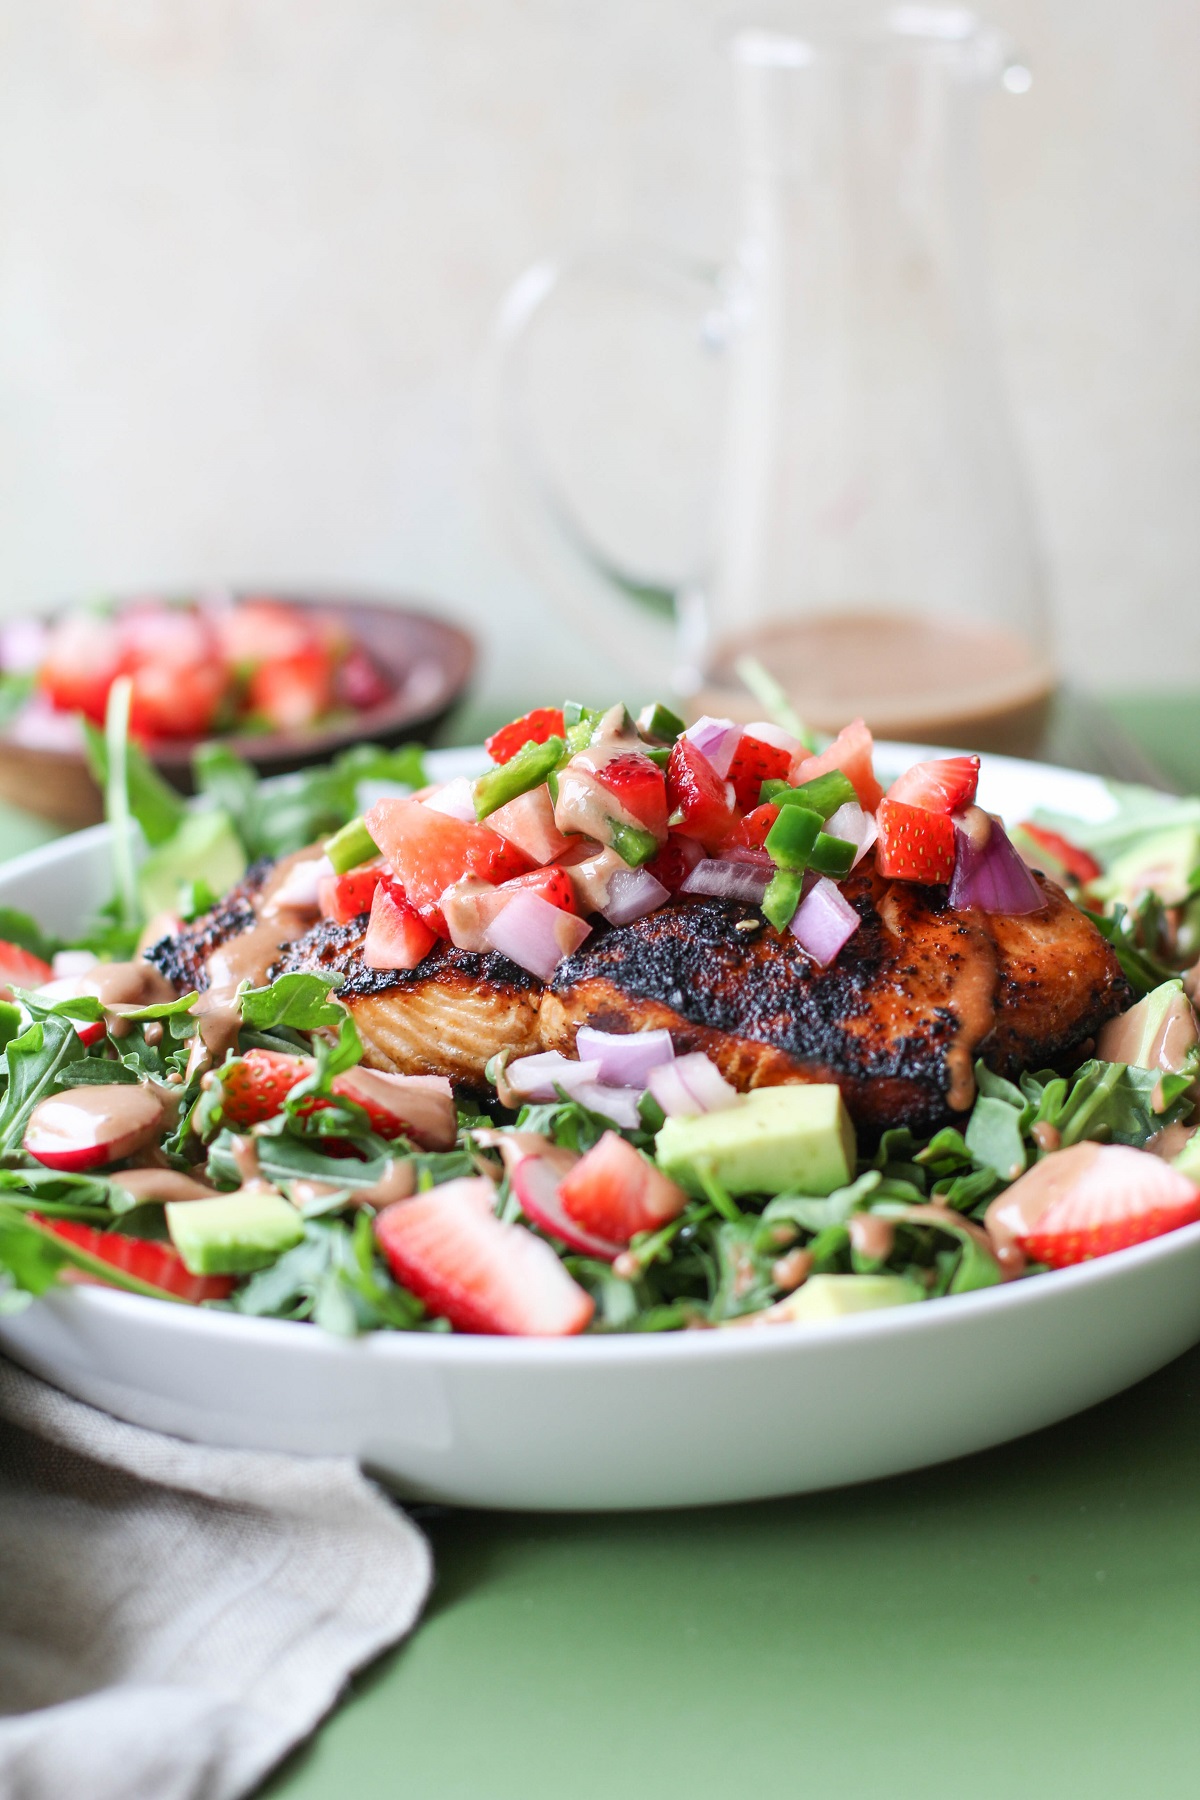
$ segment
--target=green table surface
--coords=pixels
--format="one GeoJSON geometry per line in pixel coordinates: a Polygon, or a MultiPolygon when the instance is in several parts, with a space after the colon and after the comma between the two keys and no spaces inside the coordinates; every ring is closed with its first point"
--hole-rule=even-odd
{"type": "MultiPolygon", "coordinates": [[[[853,1490],[708,1511],[566,1517],[437,1511],[424,1516],[439,1570],[430,1609],[412,1640],[361,1675],[327,1725],[267,1785],[278,1800],[604,1800],[682,1792],[696,1800],[746,1793],[936,1800],[1192,1799],[1200,1788],[1200,1349],[1123,1396],[1037,1436],[953,1464],[853,1490]]],[[[1123,729],[1176,787],[1200,786],[1200,697],[1157,694],[1111,702],[1113,741],[1123,729]]],[[[26,818],[0,817],[0,851],[10,854],[49,833],[26,818]]]]}

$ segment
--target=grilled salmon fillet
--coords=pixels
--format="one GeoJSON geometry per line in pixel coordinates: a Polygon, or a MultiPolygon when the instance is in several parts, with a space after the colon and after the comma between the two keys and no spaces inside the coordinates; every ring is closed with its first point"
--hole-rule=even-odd
{"type": "Polygon", "coordinates": [[[875,1132],[899,1123],[929,1131],[961,1114],[975,1098],[971,1067],[978,1055],[999,1073],[1053,1066],[1077,1056],[1099,1026],[1133,999],[1110,946],[1056,885],[1038,876],[1047,904],[1038,913],[1016,918],[950,910],[940,890],[882,880],[873,870],[849,877],[841,888],[862,922],[831,968],[817,968],[789,932],[778,935],[755,907],[709,898],[683,900],[592,940],[560,965],[541,1005],[543,1046],[570,1052],[580,1025],[620,1032],[659,1027],[670,1029],[677,1051],[703,1050],[739,1090],[791,1082],[837,1082],[857,1124],[875,1132]]]}

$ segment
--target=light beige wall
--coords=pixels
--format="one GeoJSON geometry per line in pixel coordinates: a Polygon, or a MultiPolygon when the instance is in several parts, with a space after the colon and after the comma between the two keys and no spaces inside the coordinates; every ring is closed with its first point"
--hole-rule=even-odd
{"type": "MultiPolygon", "coordinates": [[[[343,579],[436,593],[491,636],[490,689],[512,687],[536,652],[557,687],[572,668],[571,632],[490,536],[471,482],[470,393],[474,366],[497,295],[543,245],[623,229],[715,255],[729,238],[728,97],[706,0],[0,0],[0,607],[7,611],[77,593],[214,577],[343,579]]],[[[1029,96],[992,102],[986,127],[999,317],[1022,438],[1029,457],[1063,637],[1077,671],[1107,683],[1200,681],[1200,418],[1200,32],[1194,0],[998,0],[989,13],[1028,46],[1037,79],[1029,96]]]]}

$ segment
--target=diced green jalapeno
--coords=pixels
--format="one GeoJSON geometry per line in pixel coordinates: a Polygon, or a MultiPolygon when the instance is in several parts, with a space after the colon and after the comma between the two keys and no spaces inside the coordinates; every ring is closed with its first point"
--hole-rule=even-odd
{"type": "Polygon", "coordinates": [[[666,769],[669,764],[671,753],[671,749],[667,746],[654,746],[642,745],[642,753],[660,769],[666,769]]]}
{"type": "Polygon", "coordinates": [[[765,839],[765,847],[778,867],[792,871],[801,871],[808,865],[809,855],[821,832],[822,818],[818,813],[796,806],[788,805],[781,810],[765,839]]]}
{"type": "Polygon", "coordinates": [[[768,802],[782,807],[797,806],[818,813],[823,820],[828,818],[844,804],[857,801],[857,793],[849,779],[838,769],[796,787],[779,780],[763,781],[760,794],[760,804],[768,802]]]}
{"type": "Polygon", "coordinates": [[[658,839],[652,833],[611,818],[607,822],[610,845],[630,867],[638,867],[649,861],[656,853],[659,847],[658,839]]]}
{"type": "Polygon", "coordinates": [[[476,818],[481,821],[502,806],[545,782],[562,757],[565,747],[564,738],[554,736],[541,743],[530,740],[507,762],[491,770],[476,781],[473,790],[476,818]]]}
{"type": "Polygon", "coordinates": [[[808,866],[819,873],[838,880],[849,873],[857,853],[857,844],[823,832],[818,835],[808,858],[808,866]]]}
{"type": "Polygon", "coordinates": [[[801,873],[778,869],[766,890],[762,904],[762,910],[769,922],[781,931],[789,925],[799,904],[803,882],[801,873]]]}
{"type": "Polygon", "coordinates": [[[343,874],[380,854],[378,848],[367,829],[363,818],[359,817],[349,822],[325,842],[324,851],[337,874],[343,874]]]}
{"type": "Polygon", "coordinates": [[[596,725],[603,716],[603,711],[585,707],[576,702],[566,701],[563,708],[566,732],[565,753],[568,758],[589,746],[596,725]]]}
{"type": "Polygon", "coordinates": [[[638,729],[645,738],[669,745],[673,744],[685,729],[684,721],[663,704],[657,702],[644,708],[638,716],[638,729]]]}

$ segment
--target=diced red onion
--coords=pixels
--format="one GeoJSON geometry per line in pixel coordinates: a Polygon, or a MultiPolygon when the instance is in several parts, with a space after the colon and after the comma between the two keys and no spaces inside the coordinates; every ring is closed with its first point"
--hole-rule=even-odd
{"type": "Polygon", "coordinates": [[[577,949],[593,929],[587,922],[557,907],[530,891],[516,891],[487,929],[487,944],[545,982],[549,982],[562,958],[577,949]]]}
{"type": "Polygon", "coordinates": [[[0,629],[0,666],[5,672],[22,674],[35,672],[45,659],[49,634],[45,622],[38,617],[26,615],[6,622],[0,629]]]}
{"type": "Polygon", "coordinates": [[[706,1112],[723,1110],[737,1103],[739,1094],[722,1076],[710,1059],[701,1052],[693,1052],[649,1070],[647,1081],[648,1090],[668,1117],[693,1117],[706,1112]]]}
{"type": "Polygon", "coordinates": [[[726,778],[743,731],[741,726],[728,719],[703,715],[682,734],[706,757],[722,780],[726,778]]]}
{"type": "Polygon", "coordinates": [[[776,865],[768,852],[763,848],[750,845],[729,845],[724,847],[721,861],[764,869],[770,875],[774,873],[776,865]]]}
{"type": "Polygon", "coordinates": [[[556,1088],[561,1088],[573,1097],[578,1086],[595,1083],[600,1073],[599,1060],[577,1061],[566,1057],[555,1050],[515,1059],[506,1066],[504,1073],[508,1086],[523,1099],[536,1102],[552,1101],[557,1098],[556,1088]]]}
{"type": "Polygon", "coordinates": [[[611,1033],[584,1026],[577,1032],[576,1049],[580,1057],[588,1062],[599,1061],[599,1080],[609,1084],[644,1091],[650,1070],[674,1060],[674,1050],[669,1030],[664,1029],[646,1030],[629,1033],[611,1033]]]}
{"type": "Polygon", "coordinates": [[[799,739],[774,722],[756,721],[744,726],[744,734],[794,756],[804,748],[799,739]]]}
{"type": "Polygon", "coordinates": [[[601,911],[608,922],[616,926],[632,923],[656,910],[670,898],[670,891],[645,868],[617,870],[609,880],[605,901],[601,911]]]}
{"type": "Polygon", "coordinates": [[[319,905],[319,884],[322,879],[333,875],[335,871],[328,857],[320,856],[295,863],[287,873],[281,885],[269,894],[269,909],[273,912],[283,909],[317,910],[319,905]]]}
{"type": "Polygon", "coordinates": [[[476,814],[472,782],[466,777],[458,777],[440,788],[423,802],[428,808],[466,823],[476,823],[476,814]]]}
{"type": "Polygon", "coordinates": [[[1046,897],[998,821],[993,819],[991,833],[985,846],[977,848],[966,831],[956,825],[956,860],[948,896],[949,906],[957,909],[976,907],[986,912],[1021,915],[1041,910],[1047,904],[1046,897]]]}
{"type": "Polygon", "coordinates": [[[789,928],[803,949],[821,966],[831,965],[860,923],[859,915],[845,898],[835,883],[826,877],[820,877],[802,900],[794,915],[789,928]]]}
{"type": "Polygon", "coordinates": [[[723,859],[704,859],[697,864],[684,881],[680,891],[689,894],[705,895],[755,904],[761,903],[771,877],[769,869],[756,863],[723,859]]]}
{"type": "Polygon", "coordinates": [[[827,834],[854,843],[857,847],[853,867],[857,864],[872,846],[878,837],[878,828],[875,814],[866,811],[856,802],[847,802],[835,811],[826,822],[824,829],[827,834]]]}
{"type": "Polygon", "coordinates": [[[609,1086],[598,1082],[580,1082],[572,1095],[580,1104],[605,1117],[621,1128],[633,1130],[639,1127],[641,1121],[638,1104],[639,1096],[627,1088],[609,1086]]]}
{"type": "Polygon", "coordinates": [[[52,972],[55,978],[68,978],[80,976],[97,965],[99,960],[94,953],[84,950],[65,950],[54,953],[51,964],[52,972]]]}

